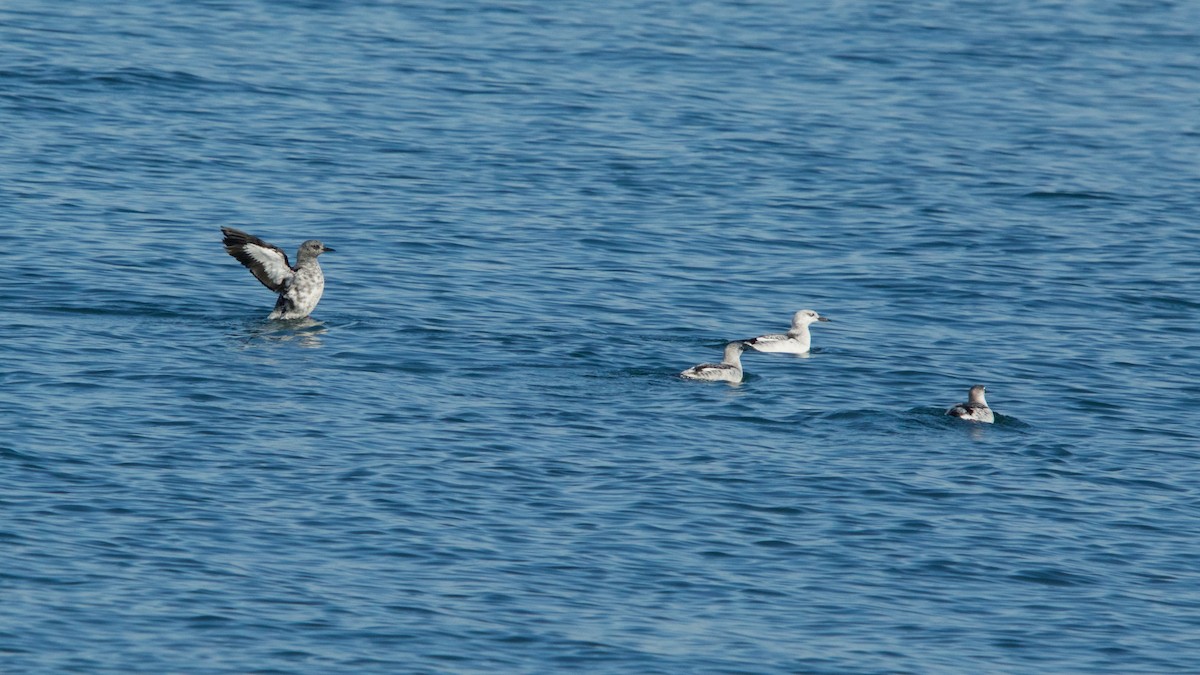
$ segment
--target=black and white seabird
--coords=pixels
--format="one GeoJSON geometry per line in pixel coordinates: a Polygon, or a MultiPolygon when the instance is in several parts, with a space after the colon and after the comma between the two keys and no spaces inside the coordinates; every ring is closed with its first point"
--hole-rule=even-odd
{"type": "Polygon", "coordinates": [[[287,255],[282,249],[237,229],[222,226],[223,243],[227,252],[247,268],[265,286],[279,295],[273,311],[268,318],[274,320],[304,319],[314,310],[323,293],[324,279],[317,257],[322,253],[335,251],[316,240],[309,240],[302,243],[297,253],[297,262],[295,266],[290,265],[287,255]]]}
{"type": "Polygon", "coordinates": [[[738,341],[728,343],[725,347],[722,363],[718,364],[707,363],[696,365],[679,374],[684,378],[711,381],[725,381],[737,383],[743,379],[743,372],[740,360],[740,356],[744,348],[744,344],[738,341]]]}
{"type": "Polygon", "coordinates": [[[816,311],[808,309],[796,312],[793,317],[791,329],[785,334],[769,334],[749,339],[744,341],[747,346],[759,352],[769,352],[802,354],[810,352],[811,340],[809,325],[815,322],[830,322],[829,318],[819,315],[816,311]]]}
{"type": "Polygon", "coordinates": [[[994,414],[985,400],[985,385],[973,385],[969,391],[969,401],[952,406],[945,414],[967,420],[988,423],[994,423],[994,414]]]}

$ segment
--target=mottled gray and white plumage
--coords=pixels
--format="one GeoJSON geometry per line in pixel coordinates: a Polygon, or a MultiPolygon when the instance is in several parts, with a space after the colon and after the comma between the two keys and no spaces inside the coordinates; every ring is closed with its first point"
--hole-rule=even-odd
{"type": "Polygon", "coordinates": [[[759,352],[768,352],[802,354],[809,352],[811,344],[811,336],[808,326],[815,322],[830,322],[829,318],[821,316],[815,311],[810,309],[797,311],[793,316],[791,328],[787,334],[768,334],[749,339],[744,341],[747,346],[759,352]]]}
{"type": "Polygon", "coordinates": [[[988,423],[994,423],[994,415],[987,403],[985,397],[985,385],[973,385],[969,391],[969,398],[967,402],[956,404],[947,410],[945,414],[967,420],[988,423]]]}
{"type": "Polygon", "coordinates": [[[324,286],[323,273],[317,258],[322,253],[335,251],[316,239],[303,242],[298,250],[296,266],[292,266],[283,250],[256,237],[234,228],[222,227],[223,243],[227,252],[245,266],[265,286],[279,295],[273,311],[268,318],[274,320],[304,319],[314,310],[322,295],[324,286]]]}
{"type": "Polygon", "coordinates": [[[744,348],[744,343],[737,341],[728,343],[725,347],[723,360],[721,364],[703,363],[687,369],[679,374],[685,378],[712,381],[742,382],[743,372],[740,360],[740,356],[744,348]]]}

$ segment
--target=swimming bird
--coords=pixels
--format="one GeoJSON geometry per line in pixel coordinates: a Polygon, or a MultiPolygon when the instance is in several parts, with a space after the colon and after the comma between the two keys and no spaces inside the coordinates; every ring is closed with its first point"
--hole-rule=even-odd
{"type": "Polygon", "coordinates": [[[239,230],[222,226],[223,243],[227,252],[245,266],[265,286],[279,295],[273,311],[268,318],[274,320],[304,319],[314,310],[322,295],[324,286],[324,276],[318,261],[319,254],[335,251],[317,240],[309,240],[302,243],[297,253],[297,262],[295,266],[290,265],[286,253],[280,248],[239,230]]]}
{"type": "Polygon", "coordinates": [[[744,341],[747,346],[759,352],[773,352],[803,354],[810,351],[811,338],[808,326],[815,322],[830,322],[829,318],[819,315],[815,310],[805,309],[795,313],[792,319],[792,325],[787,334],[769,334],[749,339],[744,341]]]}
{"type": "Polygon", "coordinates": [[[946,415],[957,417],[966,420],[988,423],[994,423],[994,414],[985,400],[985,385],[973,385],[969,391],[969,398],[967,402],[954,405],[946,411],[946,415]]]}
{"type": "Polygon", "coordinates": [[[744,348],[744,342],[737,341],[726,344],[722,363],[718,364],[706,363],[700,364],[687,369],[680,374],[683,378],[711,381],[726,381],[735,383],[742,382],[743,372],[740,360],[740,356],[744,348]]]}

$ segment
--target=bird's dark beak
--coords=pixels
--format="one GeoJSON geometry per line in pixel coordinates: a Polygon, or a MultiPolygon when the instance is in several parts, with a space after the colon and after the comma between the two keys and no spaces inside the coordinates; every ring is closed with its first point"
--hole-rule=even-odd
{"type": "Polygon", "coordinates": [[[823,316],[819,316],[817,321],[824,322],[829,322],[832,320],[827,317],[823,316]]]}
{"type": "Polygon", "coordinates": [[[325,246],[322,247],[322,252],[336,252],[335,249],[325,246]]]}

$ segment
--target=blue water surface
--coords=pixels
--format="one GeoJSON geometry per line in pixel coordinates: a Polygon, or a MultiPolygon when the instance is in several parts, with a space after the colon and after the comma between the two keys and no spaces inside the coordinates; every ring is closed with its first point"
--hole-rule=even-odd
{"type": "Polygon", "coordinates": [[[1030,673],[1200,672],[1200,316],[1200,3],[1088,2],[475,1],[16,2],[0,7],[0,671],[8,673],[1030,673]],[[220,226],[243,228],[290,251],[309,237],[328,243],[326,294],[309,323],[267,322],[274,298],[220,248],[220,226]],[[741,385],[682,381],[681,369],[719,358],[724,341],[783,330],[802,307],[822,312],[810,357],[747,353],[741,385]],[[987,384],[996,424],[969,424],[942,415],[976,383],[987,384]]]}

